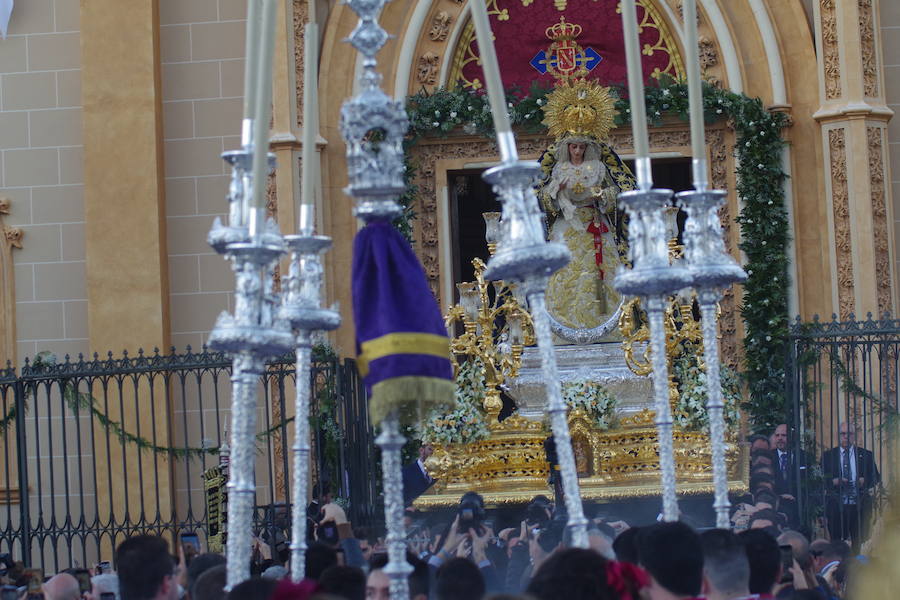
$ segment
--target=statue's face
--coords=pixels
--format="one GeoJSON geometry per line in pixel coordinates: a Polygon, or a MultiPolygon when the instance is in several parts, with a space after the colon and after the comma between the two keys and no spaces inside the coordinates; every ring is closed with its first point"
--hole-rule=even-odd
{"type": "Polygon", "coordinates": [[[574,163],[579,163],[583,160],[586,148],[586,143],[568,143],[569,156],[570,160],[574,163]]]}

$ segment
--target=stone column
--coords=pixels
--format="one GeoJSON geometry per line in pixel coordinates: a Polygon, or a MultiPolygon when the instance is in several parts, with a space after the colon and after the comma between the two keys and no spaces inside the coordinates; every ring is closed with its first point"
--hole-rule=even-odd
{"type": "Polygon", "coordinates": [[[854,314],[863,319],[869,311],[877,316],[886,311],[896,312],[896,282],[893,268],[894,242],[890,233],[893,222],[891,191],[886,182],[886,124],[893,114],[886,104],[878,24],[879,0],[817,0],[815,8],[816,41],[820,88],[820,106],[814,117],[820,125],[823,144],[823,169],[831,254],[830,260],[832,273],[831,306],[843,321],[854,314]]]}
{"type": "MultiPolygon", "coordinates": [[[[167,349],[169,345],[169,299],[166,237],[159,38],[159,0],[92,0],[80,4],[84,159],[84,188],[89,337],[91,348],[100,352],[110,350],[117,354],[126,348],[133,356],[138,347],[167,349]]],[[[119,448],[120,441],[95,422],[98,465],[110,461],[118,475],[107,478],[98,473],[98,501],[101,523],[112,515],[121,522],[127,512],[133,520],[161,515],[163,521],[170,519],[173,512],[171,463],[150,452],[142,452],[132,443],[119,448]],[[105,443],[108,435],[113,447],[107,457],[105,443]],[[137,473],[143,472],[142,487],[137,482],[137,473]]],[[[146,434],[155,426],[157,445],[168,446],[170,404],[161,380],[150,386],[143,382],[139,396],[122,403],[110,402],[108,418],[121,422],[128,432],[146,434]]],[[[101,557],[112,557],[109,537],[102,538],[101,557]]],[[[103,409],[103,390],[97,385],[91,390],[103,409]]]]}

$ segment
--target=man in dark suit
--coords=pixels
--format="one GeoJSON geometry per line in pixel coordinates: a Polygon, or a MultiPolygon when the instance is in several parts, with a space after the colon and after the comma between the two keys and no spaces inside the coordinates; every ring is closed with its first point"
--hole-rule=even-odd
{"type": "Polygon", "coordinates": [[[403,467],[402,472],[404,505],[409,506],[415,499],[426,491],[433,485],[435,480],[429,475],[425,466],[425,460],[432,455],[433,449],[431,445],[427,444],[423,444],[419,449],[419,458],[415,461],[403,467]]]}
{"type": "Polygon", "coordinates": [[[799,466],[801,473],[805,471],[805,454],[801,452],[798,459],[788,436],[788,425],[779,423],[772,436],[773,448],[772,452],[775,472],[775,490],[778,494],[790,496],[789,500],[795,500],[797,493],[797,471],[799,466]]]}
{"type": "Polygon", "coordinates": [[[828,493],[826,507],[826,515],[830,536],[833,541],[851,539],[853,548],[858,548],[868,533],[868,522],[871,515],[872,504],[871,491],[880,481],[880,475],[876,466],[873,453],[855,444],[856,430],[852,423],[844,423],[839,426],[839,446],[825,452],[822,458],[823,475],[828,493]]]}
{"type": "Polygon", "coordinates": [[[789,437],[787,424],[778,424],[772,436],[772,451],[775,486],[774,491],[779,496],[781,509],[786,515],[791,526],[796,527],[799,523],[799,511],[797,501],[799,489],[797,478],[798,469],[802,479],[806,472],[806,458],[804,452],[796,453],[789,437]]]}

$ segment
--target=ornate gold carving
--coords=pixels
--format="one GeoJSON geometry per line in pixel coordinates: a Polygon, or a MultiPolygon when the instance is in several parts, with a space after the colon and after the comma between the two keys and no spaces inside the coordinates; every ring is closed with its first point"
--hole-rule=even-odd
{"type": "Polygon", "coordinates": [[[883,314],[888,311],[893,312],[892,291],[892,282],[889,249],[889,239],[886,200],[884,159],[883,152],[883,128],[870,125],[866,130],[869,159],[873,222],[873,243],[874,249],[877,305],[879,314],[883,314]]]}
{"type": "Polygon", "coordinates": [[[13,248],[22,249],[23,230],[19,228],[6,225],[3,221],[3,215],[10,215],[11,201],[8,197],[0,197],[0,231],[3,235],[3,240],[0,244],[0,367],[5,366],[7,360],[15,363],[16,358],[15,293],[14,263],[12,253],[13,248]]]}
{"type": "MultiPolygon", "coordinates": [[[[438,480],[433,489],[415,501],[415,507],[426,509],[454,505],[465,491],[477,490],[489,505],[521,504],[529,501],[535,494],[552,494],[547,484],[548,466],[542,444],[547,435],[541,422],[511,416],[500,424],[503,432],[495,430],[490,439],[466,445],[439,446],[427,463],[428,471],[438,480]]],[[[580,409],[571,411],[568,418],[579,472],[579,482],[583,498],[606,500],[658,495],[659,465],[654,413],[646,409],[620,418],[621,427],[613,431],[597,431],[580,409]]],[[[674,434],[676,465],[678,472],[680,493],[711,493],[711,455],[707,433],[677,430],[674,434]]],[[[732,491],[745,491],[748,461],[746,450],[730,439],[727,452],[729,487],[732,491]]]]}
{"type": "Polygon", "coordinates": [[[442,42],[446,40],[449,34],[452,17],[445,11],[440,11],[434,15],[429,33],[429,38],[433,41],[438,42],[442,42]]]}
{"type": "Polygon", "coordinates": [[[293,18],[294,54],[296,101],[297,105],[296,109],[298,126],[302,125],[302,102],[304,90],[304,61],[303,52],[305,36],[305,25],[308,19],[308,0],[293,0],[292,8],[293,18]]]}
{"type": "Polygon", "coordinates": [[[669,61],[664,69],[656,68],[650,77],[658,78],[664,74],[672,75],[677,79],[682,79],[686,76],[683,62],[674,39],[658,9],[652,1],[646,0],[638,0],[637,4],[644,8],[643,18],[638,28],[640,33],[646,28],[657,29],[659,33],[659,39],[655,45],[645,44],[642,48],[642,55],[651,56],[657,51],[662,51],[667,54],[669,61]]]}
{"type": "Polygon", "coordinates": [[[439,64],[439,56],[430,51],[428,51],[418,58],[416,70],[416,77],[419,83],[431,85],[435,84],[437,79],[439,64]]]}
{"type": "Polygon", "coordinates": [[[877,68],[877,56],[875,48],[875,35],[872,0],[858,0],[858,19],[861,53],[864,93],[868,97],[877,97],[879,93],[879,88],[877,68]]]}
{"type": "Polygon", "coordinates": [[[842,320],[848,320],[855,309],[854,292],[854,280],[852,258],[852,249],[846,155],[845,131],[842,127],[828,131],[829,138],[832,204],[833,210],[838,293],[839,315],[842,320]]]}
{"type": "Polygon", "coordinates": [[[825,96],[827,100],[835,99],[841,96],[840,52],[838,44],[837,23],[835,0],[820,0],[820,12],[822,36],[825,89],[825,96]]]}
{"type": "Polygon", "coordinates": [[[533,323],[530,314],[519,302],[514,293],[515,288],[500,281],[488,281],[484,279],[485,262],[477,256],[472,262],[476,281],[459,283],[460,303],[453,306],[445,317],[445,324],[448,331],[456,331],[456,324],[462,324],[465,332],[450,339],[451,361],[458,372],[457,356],[466,356],[467,360],[476,360],[483,365],[486,389],[483,405],[491,431],[498,430],[498,417],[503,405],[500,394],[500,387],[508,380],[518,376],[524,345],[534,345],[533,323]],[[491,300],[489,290],[492,286],[495,295],[491,300]]]}

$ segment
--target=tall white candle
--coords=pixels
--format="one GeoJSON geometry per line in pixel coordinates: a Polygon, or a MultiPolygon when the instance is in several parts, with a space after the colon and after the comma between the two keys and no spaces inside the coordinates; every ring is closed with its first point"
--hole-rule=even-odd
{"type": "MultiPolygon", "coordinates": [[[[256,98],[256,90],[257,86],[255,81],[259,37],[259,15],[258,6],[259,0],[248,0],[247,5],[246,39],[245,56],[244,91],[244,105],[243,116],[245,120],[253,118],[255,113],[254,102],[256,98]]],[[[250,139],[243,139],[242,144],[250,144],[250,139]]],[[[247,130],[243,134],[250,134],[247,130]]]]}
{"type": "Polygon", "coordinates": [[[265,214],[265,194],[267,185],[268,167],[269,126],[271,116],[272,79],[276,10],[279,0],[263,0],[256,69],[256,96],[254,102],[253,154],[252,171],[253,190],[249,226],[251,238],[257,238],[261,231],[265,214]]]}
{"type": "Polygon", "coordinates": [[[637,168],[638,183],[640,187],[652,187],[652,182],[649,173],[649,143],[647,129],[643,72],[641,62],[639,36],[635,0],[622,0],[621,5],[627,68],[627,74],[634,146],[637,168]],[[648,168],[640,168],[644,164],[648,168]]]}
{"type": "Polygon", "coordinates": [[[692,154],[694,161],[694,182],[695,188],[706,185],[707,181],[705,162],[705,151],[704,118],[701,77],[700,71],[696,9],[696,0],[684,0],[684,41],[686,49],[686,55],[692,154]]]}
{"type": "Polygon", "coordinates": [[[501,160],[505,161],[517,160],[517,155],[514,140],[511,144],[512,132],[508,114],[506,101],[491,29],[484,0],[476,0],[470,3],[482,68],[496,132],[501,153],[501,160]]]}
{"type": "Polygon", "coordinates": [[[311,21],[305,26],[304,35],[304,78],[303,111],[302,161],[301,172],[301,204],[299,228],[300,232],[311,234],[314,228],[312,207],[315,203],[315,165],[317,157],[316,151],[317,121],[317,25],[311,21]]]}

